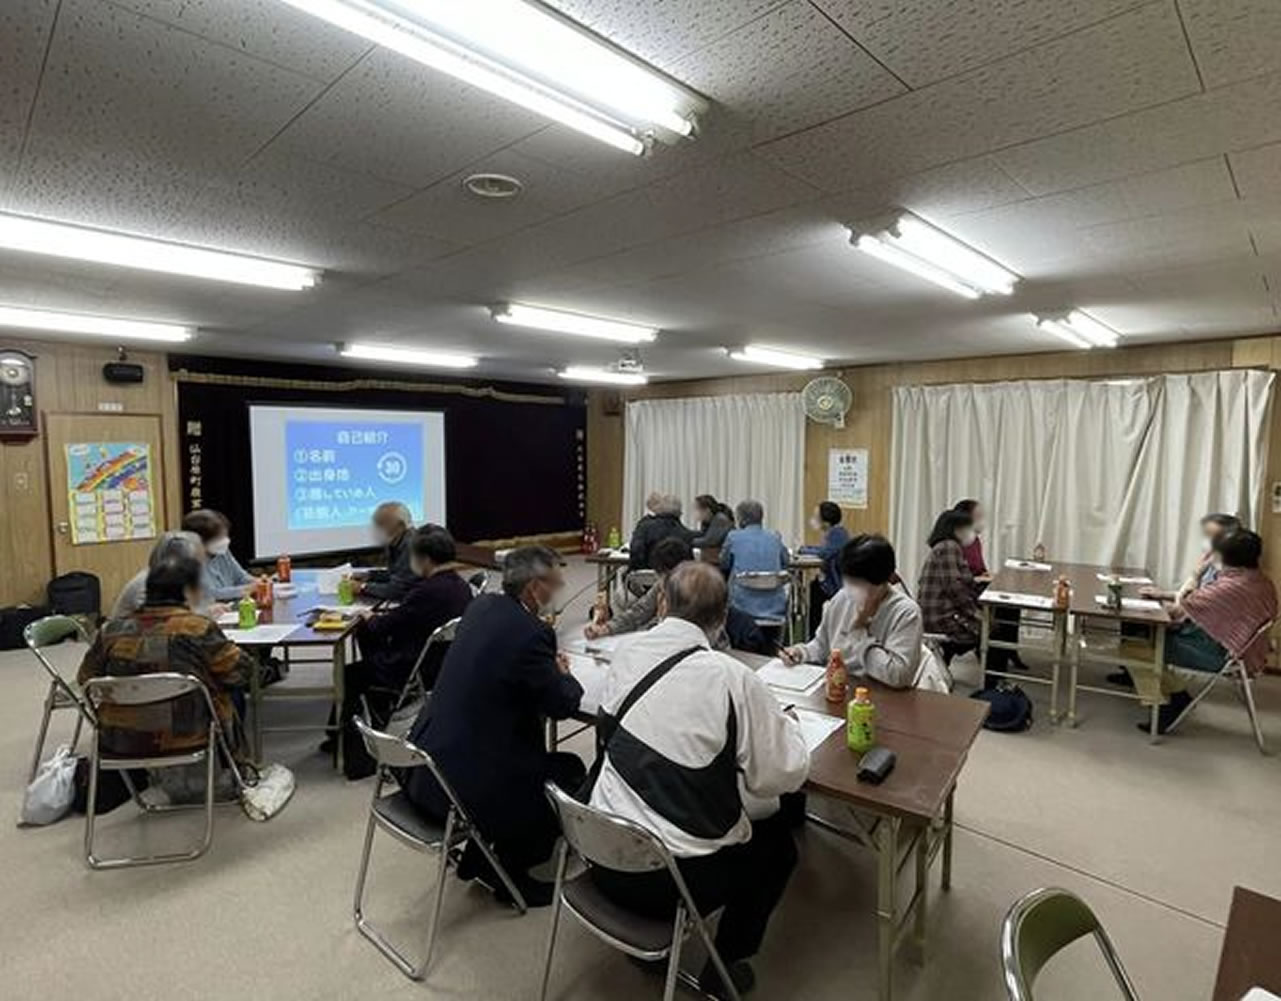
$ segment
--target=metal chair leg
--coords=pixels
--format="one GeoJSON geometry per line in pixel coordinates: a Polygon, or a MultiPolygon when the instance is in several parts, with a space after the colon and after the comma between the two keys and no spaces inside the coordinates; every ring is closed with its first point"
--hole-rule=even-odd
{"type": "Polygon", "coordinates": [[[1167,734],[1174,732],[1195,709],[1224,675],[1225,671],[1219,671],[1212,675],[1209,679],[1193,697],[1190,703],[1166,729],[1167,734]]]}
{"type": "MultiPolygon", "coordinates": [[[[56,691],[55,687],[51,682],[44,704],[43,715],[36,742],[28,779],[28,784],[34,780],[38,770],[51,719],[56,691]]],[[[78,735],[79,714],[77,714],[77,733],[78,735]]]]}
{"type": "Polygon", "coordinates": [[[561,893],[568,862],[569,846],[563,839],[557,852],[558,856],[553,894],[553,906],[546,950],[539,997],[540,1001],[546,1001],[548,992],[554,952],[562,907],[561,893]]]}
{"type": "Polygon", "coordinates": [[[88,800],[86,807],[86,824],[84,838],[84,850],[87,864],[92,868],[97,868],[98,862],[93,853],[93,845],[96,814],[96,799],[98,788],[99,768],[98,742],[95,735],[90,751],[88,800]]]}
{"type": "MultiPolygon", "coordinates": [[[[731,1001],[741,1001],[738,991],[731,978],[727,967],[713,941],[704,918],[696,912],[689,915],[689,919],[705,949],[709,959],[716,971],[731,1001]]],[[[684,937],[679,935],[673,942],[673,954],[679,954],[679,941],[684,937]]],[[[673,966],[677,965],[674,959],[673,966]]]]}
{"type": "MultiPolygon", "coordinates": [[[[673,1001],[678,980],[680,976],[680,961],[685,929],[687,921],[687,916],[683,904],[678,904],[674,920],[673,934],[665,980],[664,1001],[673,1001]]],[[[714,955],[714,949],[708,955],[714,955]]]]}
{"type": "Polygon", "coordinates": [[[1253,692],[1252,680],[1247,672],[1243,667],[1241,675],[1241,683],[1246,702],[1247,711],[1252,727],[1257,745],[1261,754],[1265,755],[1269,753],[1259,718],[1253,692]]]}
{"type": "Polygon", "coordinates": [[[412,979],[418,980],[423,979],[432,957],[440,923],[443,903],[448,876],[449,846],[452,840],[455,821],[455,812],[451,811],[447,817],[441,848],[437,877],[437,884],[430,927],[425,948],[425,954],[412,979]]]}
{"type": "Polygon", "coordinates": [[[485,856],[512,898],[514,905],[520,914],[525,914],[528,908],[524,897],[493,850],[480,833],[473,827],[468,832],[469,839],[476,844],[485,856]]]}

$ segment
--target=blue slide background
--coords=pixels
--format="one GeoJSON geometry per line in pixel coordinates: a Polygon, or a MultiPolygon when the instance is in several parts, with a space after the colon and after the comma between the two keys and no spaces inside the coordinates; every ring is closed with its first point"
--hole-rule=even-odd
{"type": "Polygon", "coordinates": [[[423,518],[424,475],[422,429],[420,424],[379,422],[337,422],[291,419],[286,421],[286,481],[289,491],[288,528],[305,530],[366,525],[376,505],[392,499],[407,504],[416,522],[423,518]]]}

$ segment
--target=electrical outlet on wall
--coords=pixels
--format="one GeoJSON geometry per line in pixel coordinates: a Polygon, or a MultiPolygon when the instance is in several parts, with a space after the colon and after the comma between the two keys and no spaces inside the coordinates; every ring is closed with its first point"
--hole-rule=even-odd
{"type": "Polygon", "coordinates": [[[19,471],[14,473],[13,483],[15,491],[27,492],[30,488],[30,475],[25,471],[19,471]]]}

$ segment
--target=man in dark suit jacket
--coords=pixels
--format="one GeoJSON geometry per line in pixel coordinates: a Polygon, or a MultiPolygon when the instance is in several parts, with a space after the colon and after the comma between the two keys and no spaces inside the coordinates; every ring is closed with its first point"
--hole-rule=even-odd
{"type": "Polygon", "coordinates": [[[379,600],[400,600],[413,584],[415,576],[410,566],[410,553],[413,530],[412,515],[404,503],[389,501],[378,505],[372,517],[374,535],[385,547],[386,567],[364,572],[358,582],[358,593],[368,598],[379,600]]]}
{"type": "MultiPolygon", "coordinates": [[[[555,631],[539,617],[552,609],[555,594],[564,587],[558,555],[547,547],[533,546],[513,550],[504,561],[503,594],[481,595],[471,603],[461,621],[429,702],[412,729],[410,740],[430,754],[531,905],[550,904],[552,885],[532,879],[527,870],[549,858],[558,835],[557,823],[542,787],[550,779],[568,790],[577,789],[587,770],[577,755],[547,751],[543,718],[566,719],[578,708],[584,690],[569,672],[567,658],[557,652],[555,631]]],[[[411,802],[431,818],[443,822],[450,803],[426,768],[408,771],[404,789],[411,802]]],[[[469,846],[458,875],[480,875],[485,869],[479,853],[469,846]]]]}
{"type": "Polygon", "coordinates": [[[655,503],[653,512],[641,518],[635,527],[629,545],[629,569],[652,569],[652,550],[663,539],[675,537],[690,545],[695,534],[685,527],[681,520],[682,505],[680,499],[672,495],[661,495],[655,503]]]}

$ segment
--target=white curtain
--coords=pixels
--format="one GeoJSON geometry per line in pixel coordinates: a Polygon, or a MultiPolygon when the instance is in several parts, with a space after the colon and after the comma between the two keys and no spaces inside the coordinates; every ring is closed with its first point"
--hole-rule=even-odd
{"type": "Polygon", "coordinates": [[[651,491],[674,494],[682,499],[687,524],[692,524],[691,509],[694,496],[708,492],[732,507],[743,499],[757,499],[764,505],[766,526],[779,531],[790,545],[803,537],[803,493],[805,421],[800,393],[774,393],[628,402],[626,408],[623,510],[625,535],[644,512],[644,500],[651,491]]]}
{"type": "Polygon", "coordinates": [[[1211,510],[1237,514],[1250,526],[1258,525],[1264,499],[1273,373],[1236,370],[1109,381],[1061,380],[898,388],[894,390],[890,533],[906,580],[915,581],[926,552],[926,538],[938,513],[963,498],[980,499],[989,514],[984,548],[990,568],[1010,556],[1027,556],[1041,542],[1051,559],[1148,568],[1164,584],[1178,583],[1190,568],[1201,544],[1196,521],[1211,510]]]}

